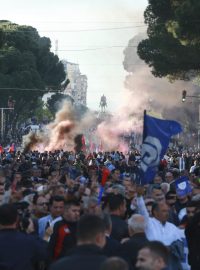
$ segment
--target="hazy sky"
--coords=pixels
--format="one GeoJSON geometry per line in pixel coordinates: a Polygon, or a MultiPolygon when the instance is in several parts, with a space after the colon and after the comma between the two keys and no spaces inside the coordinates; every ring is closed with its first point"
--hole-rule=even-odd
{"type": "Polygon", "coordinates": [[[87,106],[93,109],[98,109],[101,95],[103,94],[107,95],[108,109],[112,111],[116,109],[120,102],[120,96],[124,88],[123,83],[126,75],[122,63],[124,58],[123,51],[127,45],[129,40],[136,34],[145,30],[143,19],[143,13],[148,1],[144,0],[53,0],[15,0],[5,1],[1,0],[0,15],[0,20],[9,20],[15,23],[29,25],[35,27],[39,32],[40,36],[45,36],[50,38],[52,43],[52,50],[55,51],[55,41],[58,40],[58,55],[60,59],[64,59],[79,64],[81,73],[87,75],[88,79],[88,85],[87,106]]]}

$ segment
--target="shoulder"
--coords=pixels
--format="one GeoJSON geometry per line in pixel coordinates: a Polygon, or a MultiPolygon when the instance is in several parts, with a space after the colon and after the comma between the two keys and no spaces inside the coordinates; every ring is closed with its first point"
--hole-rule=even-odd
{"type": "Polygon", "coordinates": [[[42,223],[50,219],[50,215],[48,215],[43,217],[39,219],[38,218],[38,223],[42,223]]]}

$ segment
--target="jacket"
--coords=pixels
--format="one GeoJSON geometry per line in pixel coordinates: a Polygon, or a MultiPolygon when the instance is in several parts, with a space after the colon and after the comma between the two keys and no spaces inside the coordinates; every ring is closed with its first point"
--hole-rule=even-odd
{"type": "Polygon", "coordinates": [[[82,245],[75,248],[74,248],[68,256],[59,260],[53,264],[50,268],[50,270],[99,270],[101,265],[105,260],[106,256],[102,255],[102,252],[100,248],[94,245],[82,245]]]}
{"type": "Polygon", "coordinates": [[[14,229],[5,229],[0,231],[0,270],[33,270],[37,262],[47,260],[47,247],[46,242],[42,240],[38,237],[34,235],[29,235],[18,231],[14,229]]]}

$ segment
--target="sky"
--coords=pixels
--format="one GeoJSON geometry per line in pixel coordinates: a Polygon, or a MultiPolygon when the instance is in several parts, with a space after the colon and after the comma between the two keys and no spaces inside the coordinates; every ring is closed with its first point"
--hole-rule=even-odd
{"type": "Polygon", "coordinates": [[[124,56],[123,52],[127,45],[130,39],[140,32],[144,32],[146,28],[143,22],[143,13],[148,3],[147,0],[74,0],[31,0],[14,0],[6,1],[0,0],[1,5],[0,12],[0,20],[9,20],[14,23],[22,25],[29,25],[35,27],[41,36],[45,36],[50,38],[52,43],[52,51],[55,52],[55,43],[58,39],[58,55],[60,60],[64,59],[71,62],[79,64],[81,73],[86,75],[88,79],[87,106],[92,109],[99,110],[100,97],[104,94],[107,98],[108,110],[113,111],[117,110],[124,90],[124,84],[126,73],[123,67],[124,56]]]}

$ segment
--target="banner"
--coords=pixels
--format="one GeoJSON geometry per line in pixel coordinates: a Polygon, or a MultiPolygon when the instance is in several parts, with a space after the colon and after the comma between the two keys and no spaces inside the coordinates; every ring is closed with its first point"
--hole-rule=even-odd
{"type": "Polygon", "coordinates": [[[188,177],[184,176],[181,177],[176,180],[175,179],[176,188],[176,192],[179,197],[182,197],[188,195],[190,192],[191,194],[192,189],[190,185],[188,177]]]}
{"type": "Polygon", "coordinates": [[[160,161],[164,156],[167,150],[169,143],[171,137],[181,132],[182,130],[181,126],[178,122],[171,120],[164,120],[149,116],[145,112],[144,117],[144,125],[143,136],[142,153],[141,157],[140,176],[140,184],[144,185],[145,184],[150,183],[153,179],[158,169],[158,164],[159,166],[160,161]]]}

